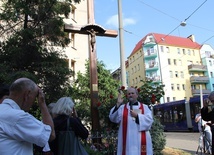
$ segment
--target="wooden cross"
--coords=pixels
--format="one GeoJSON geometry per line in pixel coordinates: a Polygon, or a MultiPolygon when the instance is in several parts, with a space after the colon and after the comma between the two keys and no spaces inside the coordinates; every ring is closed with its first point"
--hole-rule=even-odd
{"type": "Polygon", "coordinates": [[[88,17],[88,24],[82,27],[78,27],[73,25],[68,25],[67,23],[64,27],[64,31],[67,32],[82,34],[89,35],[90,37],[90,43],[91,47],[89,53],[89,59],[90,79],[90,87],[91,107],[92,127],[92,133],[95,133],[96,131],[100,131],[99,115],[97,106],[98,104],[98,85],[97,66],[97,62],[95,44],[96,46],[96,36],[116,37],[117,37],[118,34],[117,31],[113,30],[106,30],[100,26],[94,23],[94,2],[93,0],[89,0],[87,1],[88,17]]]}

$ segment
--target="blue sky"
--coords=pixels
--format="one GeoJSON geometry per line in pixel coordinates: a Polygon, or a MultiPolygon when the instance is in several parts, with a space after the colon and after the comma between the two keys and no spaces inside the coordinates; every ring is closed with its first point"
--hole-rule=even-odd
{"type": "MultiPolygon", "coordinates": [[[[158,33],[167,34],[183,37],[187,37],[192,34],[194,35],[197,43],[202,44],[209,44],[214,48],[214,0],[147,0],[121,0],[122,5],[123,27],[124,30],[123,35],[124,36],[123,40],[125,59],[126,60],[134,48],[137,43],[146,35],[151,32],[158,33]],[[186,21],[186,27],[179,26],[182,21],[186,21]]],[[[119,67],[120,67],[120,55],[119,34],[117,38],[103,37],[96,37],[97,59],[103,61],[107,68],[113,71],[119,67]]],[[[102,26],[106,29],[118,30],[118,0],[94,0],[95,18],[95,23],[102,26]]]]}

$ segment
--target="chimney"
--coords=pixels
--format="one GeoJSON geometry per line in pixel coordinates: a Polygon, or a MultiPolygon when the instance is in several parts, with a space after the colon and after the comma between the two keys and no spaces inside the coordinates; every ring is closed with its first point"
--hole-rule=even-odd
{"type": "Polygon", "coordinates": [[[193,42],[195,42],[195,38],[194,35],[191,35],[186,38],[188,38],[193,42]]]}

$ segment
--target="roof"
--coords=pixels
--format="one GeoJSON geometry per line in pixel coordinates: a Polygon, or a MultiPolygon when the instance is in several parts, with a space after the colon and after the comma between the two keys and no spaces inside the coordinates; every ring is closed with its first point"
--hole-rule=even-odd
{"type": "Polygon", "coordinates": [[[156,33],[150,33],[148,34],[138,42],[132,52],[129,57],[135,53],[141,48],[143,43],[147,37],[148,36],[153,35],[154,38],[156,43],[159,45],[165,45],[179,47],[195,49],[200,49],[201,45],[196,42],[192,41],[190,38],[190,37],[185,38],[176,36],[169,35],[156,33]]]}

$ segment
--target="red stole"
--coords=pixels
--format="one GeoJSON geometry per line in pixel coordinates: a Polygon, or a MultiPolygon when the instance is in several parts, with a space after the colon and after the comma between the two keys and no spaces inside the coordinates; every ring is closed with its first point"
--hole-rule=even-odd
{"type": "MultiPolygon", "coordinates": [[[[128,110],[127,105],[128,105],[127,103],[124,107],[123,115],[122,130],[122,137],[123,135],[122,145],[123,149],[122,147],[122,155],[126,155],[126,142],[127,132],[128,116],[128,110]]],[[[146,135],[145,131],[141,131],[141,155],[146,155],[146,135]]],[[[142,112],[142,114],[144,114],[144,110],[143,105],[141,102],[139,110],[140,108],[142,112]]]]}

